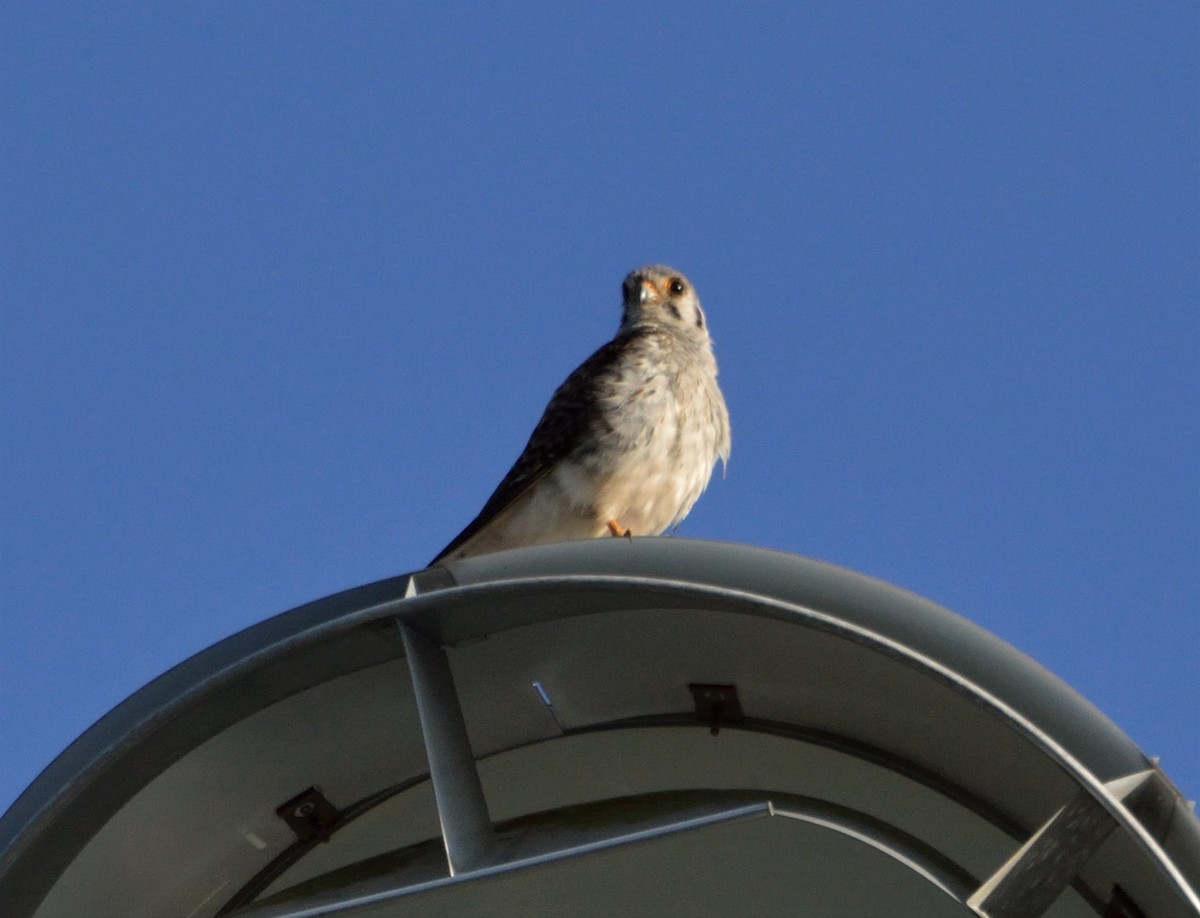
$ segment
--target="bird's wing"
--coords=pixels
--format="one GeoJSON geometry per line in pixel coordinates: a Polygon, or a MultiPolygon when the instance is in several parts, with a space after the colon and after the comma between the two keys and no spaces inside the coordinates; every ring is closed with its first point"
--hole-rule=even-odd
{"type": "Polygon", "coordinates": [[[600,418],[597,401],[599,389],[606,372],[623,354],[628,343],[621,335],[600,348],[571,374],[555,392],[520,456],[490,497],[476,518],[429,563],[436,564],[475,536],[524,494],[559,462],[574,451],[584,440],[600,418]]]}

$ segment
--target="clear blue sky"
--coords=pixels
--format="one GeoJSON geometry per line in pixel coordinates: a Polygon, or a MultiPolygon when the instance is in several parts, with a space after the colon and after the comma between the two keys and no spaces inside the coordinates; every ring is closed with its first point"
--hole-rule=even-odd
{"type": "Polygon", "coordinates": [[[483,4],[289,3],[133,4],[7,3],[0,14],[2,126],[0,584],[0,810],[81,731],[149,679],[228,634],[323,594],[421,567],[472,517],[518,453],[555,385],[617,327],[621,276],[640,263],[665,260],[692,276],[708,312],[733,423],[733,456],[679,534],[753,543],[829,560],[894,582],[955,609],[1016,645],[1077,687],[1162,764],[1189,796],[1200,796],[1200,373],[1200,10],[1195,3],[838,3],[799,4],[483,4]]]}

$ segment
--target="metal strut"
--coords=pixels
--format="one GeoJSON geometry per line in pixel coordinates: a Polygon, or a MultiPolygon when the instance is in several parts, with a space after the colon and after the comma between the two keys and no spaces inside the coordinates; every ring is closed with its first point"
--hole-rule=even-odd
{"type": "Polygon", "coordinates": [[[403,642],[413,687],[450,873],[454,875],[488,866],[495,862],[495,836],[448,660],[443,648],[398,619],[397,623],[403,642]]]}
{"type": "MultiPolygon", "coordinates": [[[[1118,826],[1117,820],[1088,789],[1080,789],[1073,798],[1036,831],[1012,857],[970,896],[967,903],[977,914],[991,918],[1037,918],[1045,913],[1092,855],[1118,826]]],[[[1108,782],[1104,788],[1113,799],[1133,808],[1153,785],[1154,770],[1150,769],[1108,782]]]]}

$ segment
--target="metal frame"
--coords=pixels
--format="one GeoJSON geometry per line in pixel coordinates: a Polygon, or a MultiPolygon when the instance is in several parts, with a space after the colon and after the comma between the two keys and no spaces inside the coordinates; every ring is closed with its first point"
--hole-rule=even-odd
{"type": "MultiPolygon", "coordinates": [[[[669,592],[677,603],[693,603],[699,608],[721,607],[740,614],[804,620],[809,626],[853,640],[920,670],[952,687],[990,712],[1055,762],[1079,789],[1142,847],[1184,900],[1200,915],[1200,898],[1156,840],[1113,792],[1065,747],[1017,709],[971,679],[926,654],[885,635],[817,609],[727,587],[683,581],[630,577],[568,575],[507,582],[503,586],[532,585],[561,597],[567,593],[583,592],[594,594],[618,587],[660,594],[669,592]]],[[[405,611],[404,620],[420,620],[422,610],[415,606],[405,611]]],[[[455,588],[460,595],[487,589],[485,585],[455,588]]],[[[533,614],[522,625],[537,619],[533,614]]],[[[423,595],[415,594],[412,599],[419,601],[423,595]]],[[[1028,913],[1029,918],[1036,918],[1037,912],[1028,913]]],[[[562,617],[561,605],[555,617],[562,617]]],[[[426,594],[435,598],[441,593],[426,594]]]]}
{"type": "MultiPolygon", "coordinates": [[[[359,641],[367,651],[337,664],[347,672],[396,656],[355,636],[390,625],[408,656],[452,882],[637,839],[623,837],[515,859],[500,852],[483,795],[444,647],[469,638],[541,621],[622,608],[697,608],[784,620],[849,639],[937,679],[990,713],[1057,765],[1079,790],[996,874],[972,892],[955,883],[944,887],[981,914],[997,918],[1020,906],[1023,915],[1038,915],[1107,833],[1120,828],[1148,856],[1179,896],[1200,914],[1200,897],[1135,814],[1144,789],[1162,780],[1155,772],[1148,779],[1143,758],[1133,752],[1125,758],[1137,769],[1114,781],[1101,781],[1070,749],[1005,698],[920,647],[882,629],[869,615],[856,622],[817,606],[726,585],[614,573],[532,575],[457,585],[445,570],[436,569],[350,591],[282,616],[234,637],[178,667],[115,710],[50,767],[0,821],[0,898],[13,901],[17,916],[31,914],[41,896],[27,881],[51,882],[56,865],[66,865],[101,825],[156,773],[150,759],[166,760],[239,718],[241,699],[189,721],[176,713],[241,687],[268,661],[308,652],[330,641],[359,641]],[[1084,834],[1065,830],[1079,820],[1089,828],[1084,834]],[[529,600],[553,595],[554,604],[529,600]],[[138,755],[138,768],[126,767],[138,755]]],[[[804,562],[844,591],[843,606],[860,593],[868,605],[891,601],[911,605],[922,601],[855,575],[804,562]]],[[[1126,740],[1115,729],[1110,742],[1097,721],[1094,743],[1117,750],[1126,740]]],[[[295,691],[329,677],[327,672],[294,673],[295,691]]],[[[750,811],[736,810],[707,816],[700,824],[750,815],[750,811]]],[[[646,837],[693,826],[687,821],[651,831],[646,837]]],[[[274,674],[270,691],[285,694],[287,681],[274,674]]],[[[670,554],[683,548],[678,545],[655,550],[670,554]]],[[[781,807],[777,815],[801,817],[781,807]]]]}

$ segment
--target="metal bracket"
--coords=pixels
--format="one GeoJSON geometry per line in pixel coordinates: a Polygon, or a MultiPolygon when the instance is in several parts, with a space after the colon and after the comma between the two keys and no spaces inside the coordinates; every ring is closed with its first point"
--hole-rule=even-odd
{"type": "Polygon", "coordinates": [[[310,787],[277,808],[276,812],[295,833],[300,842],[316,839],[327,842],[331,833],[341,821],[342,816],[339,810],[315,787],[310,787]]]}
{"type": "Polygon", "coordinates": [[[694,698],[697,719],[702,723],[708,724],[712,735],[717,736],[721,726],[726,723],[740,723],[745,719],[737,694],[736,685],[690,683],[688,687],[694,698]]]}

